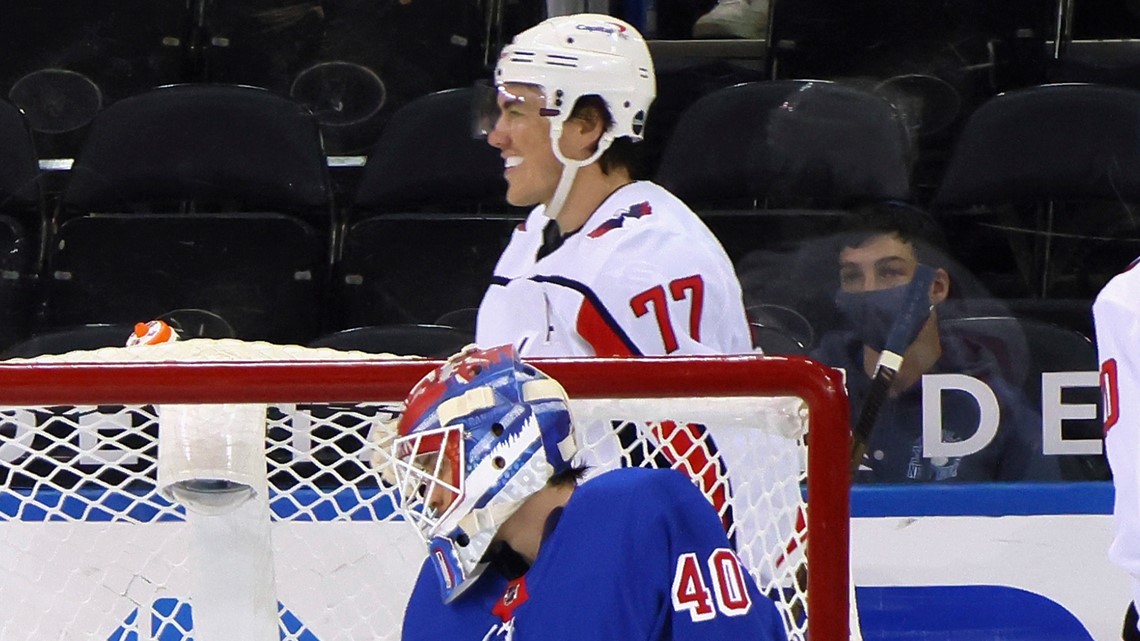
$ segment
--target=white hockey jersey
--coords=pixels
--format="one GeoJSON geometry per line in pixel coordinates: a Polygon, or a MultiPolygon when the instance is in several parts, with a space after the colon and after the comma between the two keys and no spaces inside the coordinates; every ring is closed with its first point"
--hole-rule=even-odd
{"type": "Polygon", "coordinates": [[[1115,491],[1114,518],[1114,540],[1109,551],[1109,558],[1132,576],[1132,599],[1140,605],[1140,345],[1140,268],[1135,261],[1130,269],[1113,278],[1098,295],[1093,307],[1104,407],[1106,453],[1112,470],[1115,491]]]}
{"type": "Polygon", "coordinates": [[[617,190],[602,203],[578,232],[567,238],[561,247],[536,262],[547,219],[540,204],[515,231],[495,268],[493,280],[478,310],[476,341],[482,348],[511,343],[525,356],[587,356],[733,354],[753,351],[738,278],[720,243],[698,217],[680,200],[653,182],[640,181],[617,190]]]}

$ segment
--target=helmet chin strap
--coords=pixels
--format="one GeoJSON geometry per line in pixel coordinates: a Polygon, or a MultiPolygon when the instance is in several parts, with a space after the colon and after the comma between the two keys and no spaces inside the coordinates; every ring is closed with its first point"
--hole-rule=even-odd
{"type": "Polygon", "coordinates": [[[553,153],[563,166],[559,181],[552,197],[544,210],[545,216],[552,220],[556,219],[561,212],[579,169],[596,161],[610,147],[615,137],[607,131],[598,141],[597,149],[587,158],[583,160],[575,160],[567,158],[561,151],[559,143],[562,131],[562,121],[552,123],[551,134],[553,153]]]}

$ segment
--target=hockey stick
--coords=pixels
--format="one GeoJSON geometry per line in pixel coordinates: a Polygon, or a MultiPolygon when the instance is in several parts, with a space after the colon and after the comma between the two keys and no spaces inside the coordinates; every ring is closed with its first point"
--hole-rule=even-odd
{"type": "Polygon", "coordinates": [[[895,376],[903,362],[903,354],[915,338],[928,317],[932,308],[929,298],[929,292],[935,276],[935,270],[928,266],[919,264],[907,289],[903,306],[888,333],[875,369],[869,392],[863,404],[852,434],[852,447],[850,463],[850,472],[853,479],[862,463],[879,410],[895,376]]]}

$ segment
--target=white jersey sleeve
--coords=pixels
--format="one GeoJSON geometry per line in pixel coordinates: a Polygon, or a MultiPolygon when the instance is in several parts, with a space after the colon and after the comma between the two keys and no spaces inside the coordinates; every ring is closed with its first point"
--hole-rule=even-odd
{"type": "Polygon", "coordinates": [[[692,211],[667,191],[651,182],[638,182],[618,190],[600,206],[583,227],[554,252],[540,260],[535,260],[545,219],[537,209],[515,234],[496,267],[494,281],[480,306],[476,341],[484,347],[511,342],[527,356],[596,356],[743,353],[753,351],[739,283],[729,259],[714,236],[692,211]]]}
{"type": "Polygon", "coordinates": [[[1097,296],[1093,308],[1104,406],[1106,454],[1112,470],[1115,493],[1114,514],[1114,539],[1109,551],[1109,558],[1132,576],[1132,599],[1140,604],[1140,451],[1140,268],[1134,263],[1130,269],[1112,279],[1097,296]]]}

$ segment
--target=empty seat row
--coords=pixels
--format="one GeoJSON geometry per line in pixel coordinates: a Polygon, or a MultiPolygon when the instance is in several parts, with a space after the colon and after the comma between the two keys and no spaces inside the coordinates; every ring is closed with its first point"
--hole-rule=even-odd
{"type": "MultiPolygon", "coordinates": [[[[162,88],[116,102],[98,114],[53,209],[28,224],[20,254],[33,267],[21,266],[32,301],[30,323],[37,331],[94,322],[129,322],[179,308],[207,308],[230,320],[240,337],[301,343],[326,330],[373,324],[431,322],[447,312],[476,306],[495,260],[522,212],[505,207],[501,159],[495,150],[470,136],[471,90],[458,89],[427,96],[401,109],[384,128],[347,207],[337,208],[314,116],[292,101],[263,90],[223,85],[183,85],[162,88]]],[[[839,87],[775,83],[764,88],[825,98],[839,87]]],[[[9,185],[41,187],[36,178],[27,175],[10,180],[9,185]]],[[[890,106],[873,96],[886,115],[890,106]]],[[[800,101],[810,113],[811,98],[800,101]]],[[[33,153],[22,164],[31,168],[33,153]]]]}
{"type": "MultiPolygon", "coordinates": [[[[24,332],[95,322],[131,322],[179,308],[207,308],[229,319],[241,337],[303,343],[326,331],[372,324],[433,322],[446,312],[476,306],[495,259],[521,213],[504,205],[502,167],[497,151],[469,135],[470,89],[455,89],[423,97],[398,110],[383,130],[352,193],[338,205],[314,116],[299,104],[264,90],[226,85],[168,86],[114,103],[99,114],[51,210],[42,209],[44,177],[38,174],[19,113],[3,104],[4,157],[0,174],[0,227],[10,238],[3,252],[1,294],[16,302],[4,309],[31,309],[24,326],[18,318],[3,327],[8,341],[24,332]]],[[[890,103],[869,92],[832,82],[784,80],[748,83],[714,91],[686,108],[665,146],[654,178],[691,204],[720,236],[734,260],[755,249],[774,249],[829,229],[835,213],[859,201],[912,198],[909,170],[912,148],[907,129],[890,103]]],[[[1042,255],[1025,247],[1052,238],[1050,228],[1009,224],[998,204],[1032,202],[1041,220],[1056,221],[1058,200],[1096,200],[1120,208],[1134,200],[1137,151],[1125,148],[1140,92],[1087,85],[1038,87],[995,97],[968,122],[933,206],[960,244],[958,259],[970,268],[1004,256],[1017,267],[1042,255]],[[974,256],[977,246],[961,241],[982,231],[1012,245],[974,256]],[[991,217],[975,216],[985,206],[991,217]]],[[[992,279],[1020,277],[1009,268],[992,279]]]]}
{"type": "MultiPolygon", "coordinates": [[[[4,325],[0,343],[9,344],[27,332],[91,323],[133,322],[179,308],[206,308],[226,318],[243,338],[303,343],[335,325],[431,319],[453,308],[403,309],[400,300],[431,299],[421,293],[448,290],[447,282],[425,283],[417,277],[426,263],[443,268],[450,259],[463,263],[457,274],[471,273],[470,251],[435,252],[416,224],[398,216],[356,227],[333,208],[333,191],[315,117],[299,104],[261,89],[222,85],[183,85],[162,88],[117,102],[99,113],[53,207],[43,208],[44,187],[21,115],[9,105],[3,105],[5,172],[0,178],[0,241],[4,242],[3,308],[14,317],[4,325]],[[334,268],[349,297],[359,292],[364,307],[381,310],[380,316],[367,319],[330,290],[334,268]],[[328,323],[328,307],[344,308],[347,321],[328,323]],[[375,272],[397,292],[388,295],[372,277],[375,272]]],[[[492,149],[472,140],[466,148],[483,157],[466,161],[457,145],[424,144],[425,140],[468,139],[466,90],[435,95],[424,112],[408,111],[408,125],[417,129],[427,117],[430,130],[410,138],[393,122],[391,154],[401,161],[394,166],[380,155],[365,171],[365,187],[358,193],[360,218],[406,206],[414,218],[426,196],[446,186],[439,171],[470,165],[466,178],[502,202],[501,167],[492,149]]],[[[476,246],[487,234],[464,234],[461,221],[437,237],[476,246]]],[[[465,200],[456,188],[451,211],[479,212],[479,203],[465,200]]],[[[471,292],[457,306],[477,305],[479,293],[471,292]]]]}

